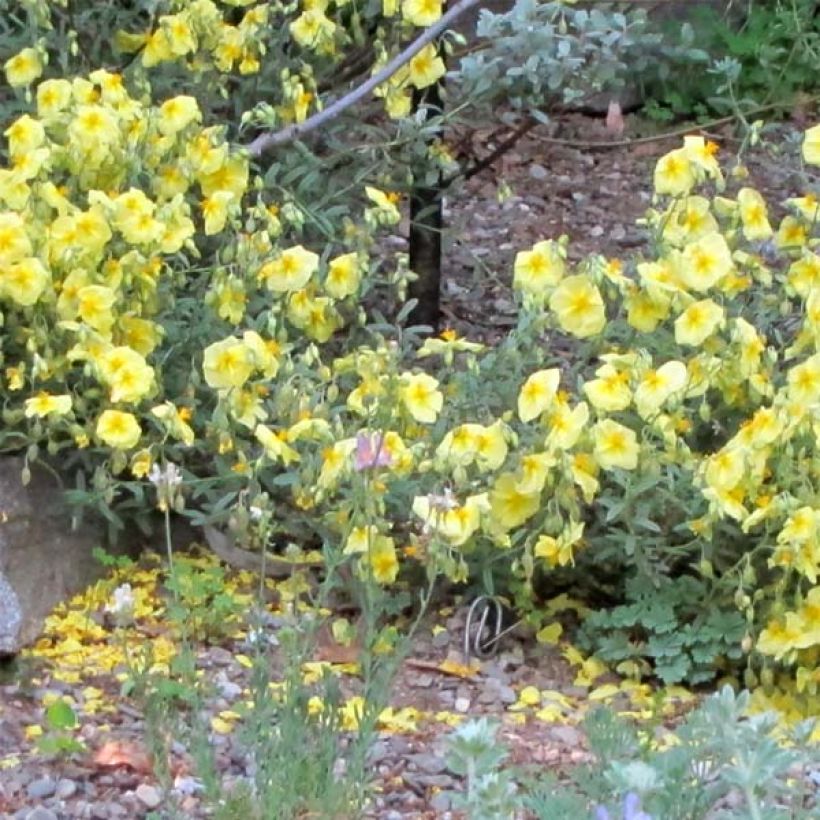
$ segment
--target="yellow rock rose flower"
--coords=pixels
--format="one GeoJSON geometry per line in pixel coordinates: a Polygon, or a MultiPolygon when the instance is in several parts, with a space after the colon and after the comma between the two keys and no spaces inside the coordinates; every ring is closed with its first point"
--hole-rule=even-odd
{"type": "Polygon", "coordinates": [[[181,131],[190,124],[201,120],[201,113],[196,99],[187,95],[180,95],[165,101],[160,107],[157,125],[161,133],[165,135],[174,135],[181,131]]]}
{"type": "Polygon", "coordinates": [[[141,429],[137,420],[131,413],[114,410],[105,410],[99,418],[96,427],[96,436],[106,445],[114,449],[126,450],[134,447],[138,442],[141,436],[141,429]]]}
{"type": "Polygon", "coordinates": [[[687,194],[695,184],[696,178],[693,166],[685,149],[681,148],[669,152],[658,160],[654,174],[654,186],[656,193],[677,196],[687,194]]]}
{"type": "Polygon", "coordinates": [[[446,72],[445,64],[433,44],[429,44],[419,51],[408,63],[408,74],[410,83],[417,89],[421,89],[431,86],[441,78],[446,72]]]}
{"type": "Polygon", "coordinates": [[[424,423],[434,423],[443,406],[443,395],[438,389],[439,383],[435,378],[424,373],[413,374],[405,373],[402,377],[402,384],[400,388],[400,395],[405,408],[415,420],[424,423]]]}
{"type": "Polygon", "coordinates": [[[606,419],[597,423],[592,430],[595,460],[602,469],[608,469],[619,468],[629,470],[636,469],[638,462],[639,447],[635,432],[624,426],[610,419],[606,419]]]}
{"type": "Polygon", "coordinates": [[[557,393],[561,374],[557,368],[551,368],[538,371],[529,376],[519,392],[518,401],[518,413],[522,421],[526,423],[538,417],[550,407],[557,393]]]}
{"type": "Polygon", "coordinates": [[[541,497],[540,492],[527,493],[520,491],[518,477],[512,473],[504,473],[499,476],[489,494],[490,514],[494,522],[503,530],[509,530],[522,524],[537,512],[541,504],[541,497]]]}
{"type": "Polygon", "coordinates": [[[265,280],[267,286],[271,291],[278,292],[296,291],[304,288],[318,268],[319,258],[317,254],[307,250],[301,244],[284,250],[279,257],[265,264],[258,272],[258,278],[265,280]]]}
{"type": "Polygon", "coordinates": [[[598,289],[586,275],[575,275],[563,279],[552,294],[549,301],[550,309],[555,313],[561,329],[579,338],[586,338],[600,333],[606,325],[606,318],[604,302],[598,289]]]}
{"type": "Polygon", "coordinates": [[[802,154],[806,163],[813,165],[820,165],[820,124],[806,130],[802,147],[802,154]]]}
{"type": "Polygon", "coordinates": [[[203,363],[203,374],[208,385],[216,389],[225,389],[238,388],[244,385],[250,376],[254,366],[253,354],[243,342],[232,337],[213,343],[205,349],[203,363]]]}
{"type": "Polygon", "coordinates": [[[678,344],[683,344],[695,347],[699,346],[723,324],[725,314],[723,308],[710,299],[706,299],[693,303],[675,320],[675,339],[678,344]]]}
{"type": "Polygon", "coordinates": [[[69,394],[53,395],[46,392],[42,392],[37,395],[25,401],[25,417],[43,417],[53,415],[65,415],[70,412],[72,405],[72,398],[69,394]]]}
{"type": "Polygon", "coordinates": [[[23,49],[5,62],[4,67],[6,78],[9,85],[13,87],[27,86],[41,75],[43,70],[43,63],[37,50],[29,47],[23,49]]]}
{"type": "Polygon", "coordinates": [[[516,256],[514,266],[513,287],[528,293],[537,294],[542,294],[550,287],[557,285],[565,274],[565,264],[557,243],[551,240],[537,242],[530,251],[520,251],[516,256]]]}
{"type": "Polygon", "coordinates": [[[0,267],[0,296],[6,296],[21,306],[31,306],[37,302],[51,281],[49,274],[39,259],[32,257],[14,263],[4,269],[0,267]]]}
{"type": "Polygon", "coordinates": [[[686,246],[681,255],[678,267],[678,272],[682,281],[688,288],[700,292],[704,292],[715,285],[733,270],[733,264],[730,250],[723,236],[717,233],[712,233],[686,246]]]}
{"type": "Polygon", "coordinates": [[[437,21],[442,16],[442,0],[404,0],[402,4],[402,13],[403,19],[415,26],[424,27],[428,27],[437,21]]]}

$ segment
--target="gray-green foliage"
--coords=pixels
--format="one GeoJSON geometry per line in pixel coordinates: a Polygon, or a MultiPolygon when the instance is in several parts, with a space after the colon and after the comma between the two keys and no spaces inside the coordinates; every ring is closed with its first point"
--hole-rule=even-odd
{"type": "Polygon", "coordinates": [[[465,57],[461,61],[457,79],[466,93],[506,98],[516,109],[542,109],[550,104],[574,102],[598,90],[622,87],[628,77],[638,75],[659,56],[662,37],[651,31],[646,13],[640,9],[626,14],[613,11],[574,8],[557,2],[540,3],[535,0],[519,0],[509,12],[497,14],[482,10],[476,33],[492,45],[465,57]]]}
{"type": "Polygon", "coordinates": [[[500,768],[508,753],[496,737],[496,727],[485,720],[473,721],[459,728],[451,737],[449,763],[453,771],[466,776],[466,792],[461,803],[472,817],[513,817],[523,811],[542,820],[578,820],[589,817],[665,820],[774,820],[781,817],[801,820],[818,817],[817,781],[820,770],[820,756],[816,747],[808,744],[811,726],[803,723],[789,732],[782,731],[774,714],[748,716],[749,694],[735,694],[728,686],[708,698],[682,722],[670,739],[629,723],[606,708],[592,710],[583,725],[594,762],[562,773],[532,769],[500,768]],[[488,798],[496,798],[491,814],[487,814],[488,798]],[[500,801],[495,783],[504,783],[500,801]]]}

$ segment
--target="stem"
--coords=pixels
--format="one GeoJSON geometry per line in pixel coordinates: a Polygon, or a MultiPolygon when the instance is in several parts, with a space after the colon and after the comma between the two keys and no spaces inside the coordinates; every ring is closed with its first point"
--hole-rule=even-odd
{"type": "Polygon", "coordinates": [[[258,157],[273,147],[291,142],[323,125],[365,98],[380,85],[388,80],[426,46],[432,42],[460,16],[482,1],[480,0],[462,0],[446,13],[434,24],[425,30],[402,51],[391,60],[379,71],[359,86],[324,109],[300,123],[293,124],[281,130],[262,134],[252,141],[247,147],[251,156],[258,157]]]}

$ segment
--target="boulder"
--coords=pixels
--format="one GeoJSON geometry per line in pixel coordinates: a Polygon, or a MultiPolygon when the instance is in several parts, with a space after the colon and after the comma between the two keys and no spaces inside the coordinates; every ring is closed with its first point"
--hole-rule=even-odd
{"type": "Polygon", "coordinates": [[[105,570],[92,555],[93,547],[106,545],[105,528],[88,521],[73,530],[58,479],[44,468],[33,466],[30,484],[23,486],[21,478],[24,463],[22,458],[0,455],[0,656],[14,654],[38,636],[45,616],[60,602],[83,590],[101,576],[105,570]]]}

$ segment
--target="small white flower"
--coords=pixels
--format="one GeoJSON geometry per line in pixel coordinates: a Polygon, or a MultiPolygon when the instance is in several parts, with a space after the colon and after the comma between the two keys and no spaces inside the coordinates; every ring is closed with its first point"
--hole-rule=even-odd
{"type": "Polygon", "coordinates": [[[104,611],[112,615],[117,622],[124,623],[133,619],[135,605],[135,601],[132,589],[130,583],[124,583],[115,589],[112,595],[112,600],[105,606],[104,611]]]}

